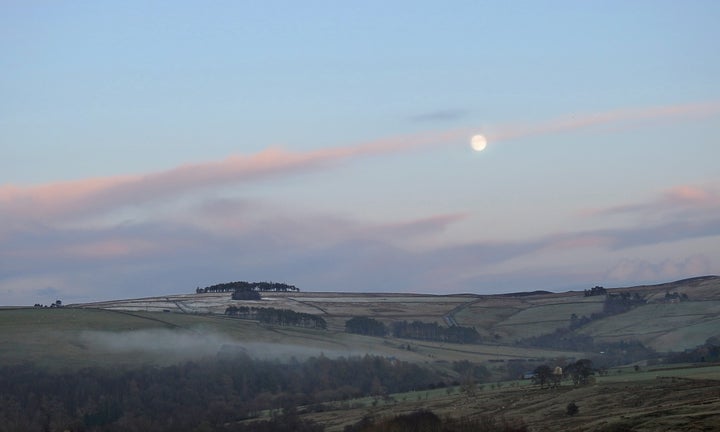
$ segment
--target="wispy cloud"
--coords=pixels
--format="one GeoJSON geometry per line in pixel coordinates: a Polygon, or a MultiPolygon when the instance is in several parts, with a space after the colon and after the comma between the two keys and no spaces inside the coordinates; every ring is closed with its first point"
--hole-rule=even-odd
{"type": "Polygon", "coordinates": [[[628,203],[610,207],[583,210],[580,214],[590,217],[596,217],[620,214],[635,214],[644,215],[651,214],[655,215],[673,212],[684,212],[691,210],[706,212],[713,209],[720,209],[720,190],[716,184],[711,183],[700,185],[677,185],[662,192],[658,197],[644,202],[628,203]]]}
{"type": "MultiPolygon", "coordinates": [[[[358,158],[377,155],[411,151],[429,147],[465,144],[464,140],[475,131],[464,129],[440,131],[394,137],[352,145],[301,152],[295,152],[278,148],[271,148],[255,154],[231,156],[223,160],[188,164],[167,170],[139,175],[130,175],[57,182],[31,186],[0,185],[0,204],[5,218],[10,217],[47,220],[105,212],[128,206],[141,206],[149,202],[176,197],[204,188],[257,181],[272,178],[284,177],[302,172],[327,169],[358,158]]],[[[599,125],[632,122],[655,119],[679,118],[708,115],[717,112],[720,108],[718,103],[695,104],[618,110],[549,121],[532,125],[505,125],[488,134],[489,139],[502,141],[530,136],[556,133],[599,125]]]]}
{"type": "Polygon", "coordinates": [[[34,186],[18,186],[8,185],[0,186],[0,205],[4,210],[4,216],[31,217],[41,215],[44,219],[70,217],[91,213],[97,213],[128,206],[139,206],[158,199],[172,198],[204,188],[249,182],[287,176],[310,170],[325,169],[354,158],[402,151],[444,142],[453,135],[444,132],[432,134],[414,135],[368,142],[353,146],[329,148],[304,152],[295,152],[274,148],[250,155],[238,155],[219,161],[183,165],[169,170],[141,175],[132,175],[52,183],[34,186]]]}
{"type": "Polygon", "coordinates": [[[549,135],[559,133],[585,129],[600,126],[624,126],[659,120],[700,118],[718,114],[720,110],[720,102],[713,101],[709,102],[638,108],[627,108],[595,113],[573,115],[535,124],[521,124],[501,126],[494,131],[486,134],[490,141],[504,141],[533,136],[549,135]]]}

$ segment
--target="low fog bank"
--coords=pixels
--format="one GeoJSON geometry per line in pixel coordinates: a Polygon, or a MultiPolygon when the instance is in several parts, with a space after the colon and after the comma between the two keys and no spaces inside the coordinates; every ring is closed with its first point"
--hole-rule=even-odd
{"type": "Polygon", "coordinates": [[[199,356],[215,355],[223,345],[235,343],[232,340],[221,334],[198,331],[186,331],[163,329],[143,329],[137,330],[117,332],[107,331],[85,331],[80,334],[81,342],[91,348],[116,353],[129,353],[138,352],[154,354],[176,355],[187,354],[194,357],[199,356]]]}
{"type": "Polygon", "coordinates": [[[356,350],[330,349],[300,345],[236,340],[224,334],[201,329],[187,330],[154,329],[137,330],[116,332],[110,331],[85,331],[80,334],[80,342],[90,349],[119,354],[139,353],[161,357],[166,360],[170,358],[180,360],[193,358],[240,355],[247,355],[255,359],[266,360],[302,360],[310,357],[323,355],[330,358],[357,356],[367,354],[356,350]]]}

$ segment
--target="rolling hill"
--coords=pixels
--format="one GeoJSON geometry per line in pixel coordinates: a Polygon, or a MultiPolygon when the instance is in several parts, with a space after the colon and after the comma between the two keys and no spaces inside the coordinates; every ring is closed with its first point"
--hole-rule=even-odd
{"type": "MultiPolygon", "coordinates": [[[[606,289],[602,295],[588,295],[584,292],[549,293],[539,292],[484,296],[463,294],[443,296],[411,294],[316,293],[310,292],[262,293],[262,300],[231,300],[231,293],[198,293],[73,305],[57,308],[0,308],[0,367],[9,375],[15,370],[40,376],[45,384],[58,377],[87,377],[95,373],[87,366],[101,366],[106,380],[135,369],[151,383],[149,372],[163,374],[193,371],[213,360],[252,358],[272,360],[268,364],[300,365],[309,356],[326,365],[334,357],[359,358],[370,353],[390,365],[402,361],[432,369],[444,383],[404,393],[334,399],[318,404],[294,407],[302,419],[319,423],[328,431],[338,431],[369,418],[379,421],[427,409],[440,416],[494,425],[492,430],[643,430],[714,430],[720,417],[719,364],[710,362],[665,364],[654,359],[649,362],[619,363],[599,374],[587,385],[564,384],[551,390],[518,378],[521,373],[542,364],[570,364],[577,358],[591,358],[601,365],[605,355],[594,348],[604,343],[639,341],[660,351],[684,351],[720,334],[720,277],[710,276],[657,285],[606,289]],[[457,325],[475,328],[481,336],[480,342],[463,344],[424,340],[366,336],[345,332],[346,320],[363,315],[386,323],[417,320],[447,326],[457,325]],[[230,317],[223,312],[231,305],[284,309],[321,316],[327,323],[326,330],[263,324],[257,321],[230,317]],[[593,350],[573,350],[527,345],[528,340],[538,341],[550,334],[570,340],[588,338],[596,341],[593,350]],[[468,391],[458,365],[476,365],[483,375],[468,391]],[[615,301],[626,308],[609,313],[606,303],[615,301]],[[565,413],[571,403],[580,408],[576,416],[565,413]]],[[[228,411],[227,417],[240,424],[277,419],[277,411],[258,411],[244,420],[228,411]]],[[[279,390],[260,395],[252,402],[272,406],[288,395],[279,390]]],[[[82,418],[86,424],[113,413],[107,410],[82,418]]],[[[221,383],[243,383],[242,376],[222,375],[221,383]]]]}
{"type": "MultiPolygon", "coordinates": [[[[288,293],[264,292],[260,301],[231,300],[231,293],[185,294],[71,305],[63,308],[20,308],[0,310],[0,348],[3,364],[30,361],[50,366],[77,366],[100,363],[170,362],[217,353],[224,346],[235,346],[259,356],[300,357],[315,355],[346,356],[370,353],[415,362],[440,365],[459,360],[494,363],[563,357],[572,358],[597,355],[599,353],[522,344],[528,338],[549,334],[569,326],[571,316],[586,317],[602,312],[605,296],[586,296],[584,292],[549,293],[541,292],[483,296],[466,294],[446,295],[294,292],[288,293]],[[343,328],[347,319],[359,316],[367,316],[386,323],[415,320],[476,328],[482,339],[480,344],[457,344],[432,341],[373,337],[347,333],[343,328]],[[256,307],[285,309],[322,316],[327,323],[327,330],[261,325],[255,321],[229,318],[223,312],[230,305],[248,305],[256,307]]],[[[708,276],[655,285],[606,289],[608,295],[637,294],[644,302],[623,313],[597,317],[571,332],[577,336],[588,336],[599,342],[637,340],[659,352],[680,351],[695,347],[711,337],[720,335],[720,277],[708,276]],[[682,294],[684,301],[667,300],[668,293],[682,294]]]]}

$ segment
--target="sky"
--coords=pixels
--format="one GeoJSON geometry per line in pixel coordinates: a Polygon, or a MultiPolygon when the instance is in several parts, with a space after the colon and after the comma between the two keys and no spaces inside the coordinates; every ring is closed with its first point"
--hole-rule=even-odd
{"type": "Polygon", "coordinates": [[[197,287],[238,280],[286,282],[306,291],[454,293],[484,294],[538,290],[559,291],[656,283],[720,272],[720,4],[716,1],[378,1],[348,2],[326,1],[5,1],[0,2],[0,305],[46,304],[59,298],[68,303],[191,292],[197,287]],[[489,143],[480,153],[469,146],[472,135],[483,134],[489,143]]]}

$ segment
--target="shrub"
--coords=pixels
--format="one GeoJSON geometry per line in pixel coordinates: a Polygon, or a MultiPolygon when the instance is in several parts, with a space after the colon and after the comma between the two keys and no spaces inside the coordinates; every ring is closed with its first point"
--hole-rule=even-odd
{"type": "Polygon", "coordinates": [[[566,410],[567,415],[572,416],[578,413],[579,411],[579,407],[573,402],[571,402],[567,405],[566,410]]]}

